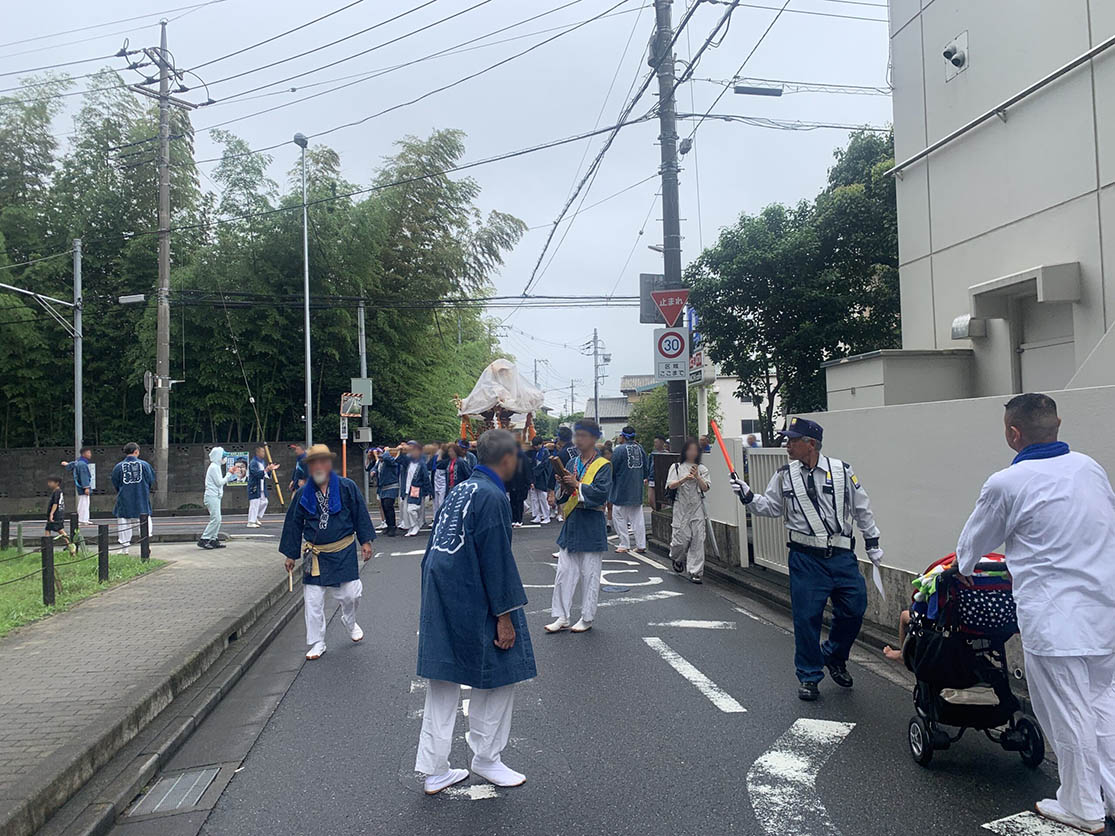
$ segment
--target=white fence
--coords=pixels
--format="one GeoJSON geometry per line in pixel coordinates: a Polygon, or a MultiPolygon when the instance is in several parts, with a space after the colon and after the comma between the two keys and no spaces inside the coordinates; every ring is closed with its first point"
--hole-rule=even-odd
{"type": "MultiPolygon", "coordinates": [[[[740,563],[746,566],[748,553],[747,544],[746,511],[730,487],[729,470],[717,445],[714,444],[712,450],[702,455],[702,463],[709,469],[710,489],[706,495],[706,509],[710,519],[716,522],[726,524],[739,540],[737,552],[740,556],[740,563]]],[[[742,474],[744,458],[742,438],[726,438],[725,443],[732,458],[737,474],[742,474]]],[[[721,555],[724,562],[732,562],[727,555],[721,555]]]]}
{"type": "MultiPolygon", "coordinates": [[[[753,550],[756,563],[783,573],[788,573],[785,526],[782,517],[772,518],[750,514],[753,550]]],[[[749,448],[747,452],[748,472],[748,482],[756,492],[763,492],[770,479],[780,467],[788,461],[785,448],[749,448]]],[[[742,529],[746,537],[746,524],[742,529]]],[[[742,554],[747,554],[745,545],[742,554]]]]}

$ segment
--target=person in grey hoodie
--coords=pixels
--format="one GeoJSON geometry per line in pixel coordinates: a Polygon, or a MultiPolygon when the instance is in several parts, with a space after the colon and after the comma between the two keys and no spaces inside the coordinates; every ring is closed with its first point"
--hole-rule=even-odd
{"type": "Polygon", "coordinates": [[[236,473],[231,471],[224,473],[222,469],[222,463],[226,454],[224,448],[216,446],[209,453],[209,464],[206,474],[204,492],[204,503],[209,513],[209,521],[197,543],[198,547],[205,549],[225,548],[219,540],[219,532],[222,521],[222,499],[225,485],[236,478],[236,473]]]}

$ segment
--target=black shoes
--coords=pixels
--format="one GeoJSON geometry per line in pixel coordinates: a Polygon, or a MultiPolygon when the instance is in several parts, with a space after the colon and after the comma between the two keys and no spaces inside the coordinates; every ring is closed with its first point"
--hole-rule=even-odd
{"type": "Polygon", "coordinates": [[[217,549],[222,549],[227,547],[223,543],[219,539],[215,539],[210,541],[210,548],[217,549]]]}
{"type": "Polygon", "coordinates": [[[846,667],[845,663],[841,662],[830,662],[825,663],[832,681],[840,687],[849,688],[853,686],[853,680],[846,667]]]}
{"type": "Polygon", "coordinates": [[[197,547],[204,549],[212,549],[211,541],[203,539],[199,539],[197,542],[197,547]]]}
{"type": "Polygon", "coordinates": [[[798,698],[803,701],[816,701],[819,697],[819,687],[817,683],[813,682],[799,682],[798,698]]]}
{"type": "Polygon", "coordinates": [[[385,532],[387,536],[392,537],[396,537],[398,532],[397,527],[389,527],[385,532]]]}

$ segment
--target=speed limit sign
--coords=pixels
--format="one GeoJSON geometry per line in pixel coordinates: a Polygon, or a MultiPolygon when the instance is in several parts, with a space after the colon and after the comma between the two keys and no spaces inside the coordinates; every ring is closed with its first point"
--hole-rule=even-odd
{"type": "Polygon", "coordinates": [[[660,380],[684,380],[688,379],[689,355],[688,334],[685,328],[661,328],[654,331],[655,361],[655,379],[660,380]]]}

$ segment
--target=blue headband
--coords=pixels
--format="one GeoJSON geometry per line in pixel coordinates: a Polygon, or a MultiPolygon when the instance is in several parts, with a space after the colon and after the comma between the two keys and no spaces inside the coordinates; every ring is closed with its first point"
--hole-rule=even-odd
{"type": "Polygon", "coordinates": [[[599,427],[593,427],[577,422],[574,426],[574,431],[582,431],[590,434],[597,438],[601,437],[602,433],[599,427]]]}

